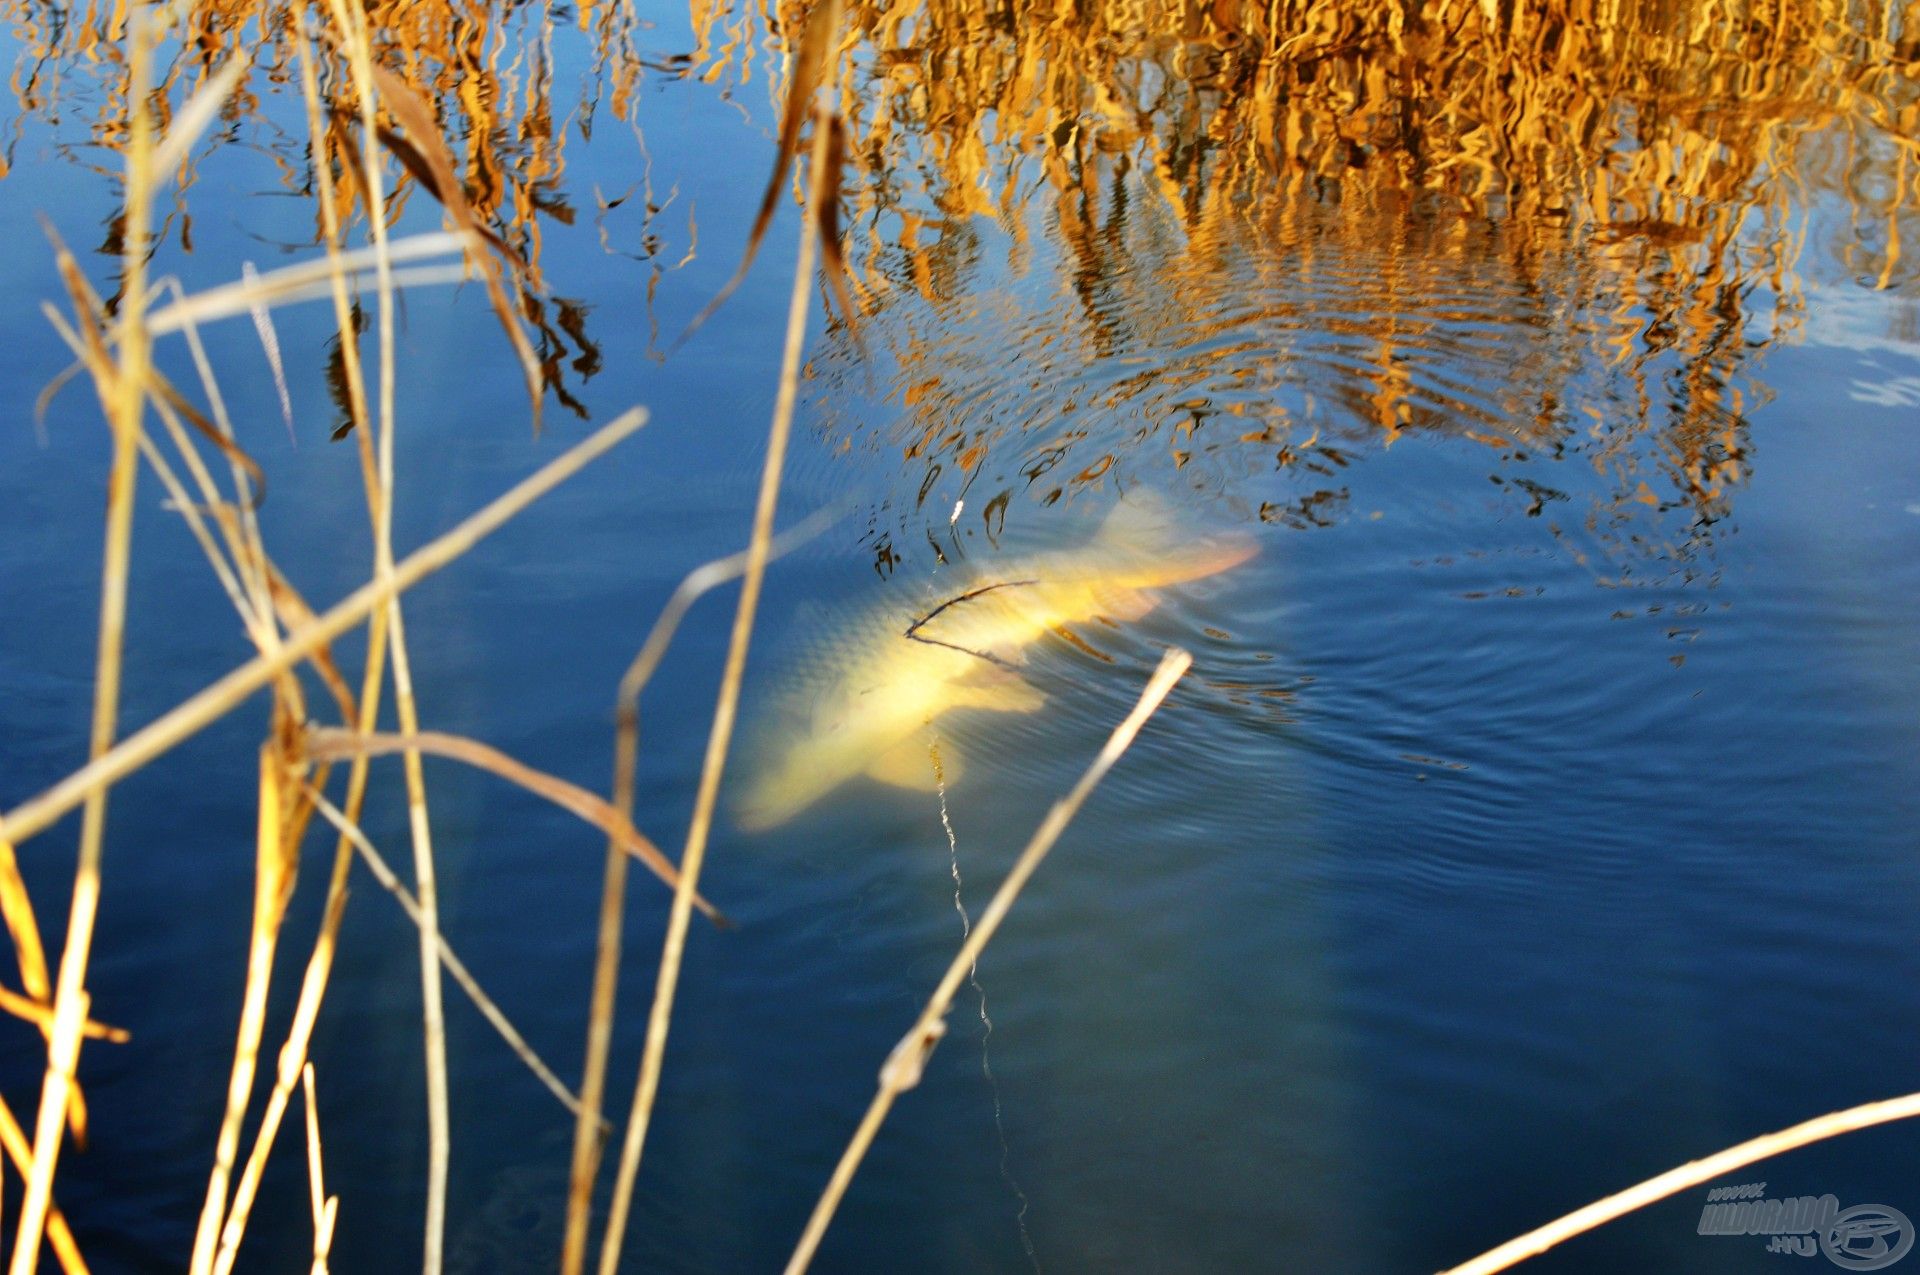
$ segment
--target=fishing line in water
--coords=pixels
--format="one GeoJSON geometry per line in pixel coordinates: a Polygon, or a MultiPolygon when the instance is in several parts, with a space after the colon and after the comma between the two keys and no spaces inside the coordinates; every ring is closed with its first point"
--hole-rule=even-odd
{"type": "MultiPolygon", "coordinates": [[[[978,998],[979,1015],[983,1028],[981,1039],[981,1071],[990,1089],[995,1127],[1000,1147],[999,1173],[1018,1200],[1020,1206],[1015,1218],[1023,1248],[1037,1275],[1041,1268],[1026,1221],[1031,1203],[1009,1169],[1010,1148],[1004,1125],[1000,1092],[990,1064],[989,1039],[994,1028],[988,1013],[984,989],[977,976],[976,961],[969,968],[969,981],[978,998]]],[[[963,942],[971,934],[970,916],[964,904],[958,859],[957,840],[949,815],[944,772],[937,737],[929,747],[938,796],[940,819],[949,845],[951,874],[955,887],[954,906],[961,922],[963,942]]]]}

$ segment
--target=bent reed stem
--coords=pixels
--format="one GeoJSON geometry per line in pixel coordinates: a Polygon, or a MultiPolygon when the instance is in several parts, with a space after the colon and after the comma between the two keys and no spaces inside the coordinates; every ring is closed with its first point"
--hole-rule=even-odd
{"type": "MultiPolygon", "coordinates": [[[[606,1122],[602,1118],[605,1078],[617,986],[629,852],[618,837],[610,837],[604,873],[583,1080],[569,1178],[567,1224],[562,1253],[562,1275],[577,1275],[585,1260],[592,1188],[598,1169],[606,1122]]],[[[639,700],[688,610],[706,593],[746,572],[752,551],[743,550],[695,568],[676,587],[621,680],[616,700],[616,728],[612,810],[626,827],[632,827],[639,741],[639,700]]],[[[778,558],[824,529],[838,513],[831,508],[817,512],[773,539],[769,560],[778,558]]]]}
{"type": "MultiPolygon", "coordinates": [[[[813,215],[824,204],[832,177],[829,171],[830,116],[826,110],[816,111],[809,167],[809,204],[801,225],[779,382],[740,597],[736,608],[723,675],[668,923],[637,1083],[601,1250],[600,1275],[616,1275],[631,1199],[659,1082],[692,905],[704,859],[738,704],[745,662],[767,562],[797,391],[817,246],[813,215]]],[[[812,21],[827,21],[837,33],[839,15],[838,0],[826,0],[812,21]]]]}

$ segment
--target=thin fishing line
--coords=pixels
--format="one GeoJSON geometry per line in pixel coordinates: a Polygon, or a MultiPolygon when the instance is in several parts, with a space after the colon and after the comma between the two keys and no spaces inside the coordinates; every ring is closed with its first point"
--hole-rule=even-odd
{"type": "MultiPolygon", "coordinates": [[[[1026,1222],[1031,1203],[1009,1169],[1010,1148],[1004,1125],[1000,1092],[990,1064],[989,1041],[994,1027],[988,1013],[984,988],[977,978],[977,960],[969,968],[969,981],[978,998],[979,1015],[983,1028],[981,1039],[981,1071],[990,1089],[995,1127],[1000,1147],[999,1173],[1020,1203],[1015,1219],[1024,1251],[1037,1275],[1042,1269],[1026,1222]]],[[[961,922],[963,942],[971,934],[970,917],[963,900],[956,836],[950,819],[943,766],[937,736],[930,745],[930,755],[935,776],[941,822],[949,845],[951,874],[955,887],[954,906],[961,922]]]]}

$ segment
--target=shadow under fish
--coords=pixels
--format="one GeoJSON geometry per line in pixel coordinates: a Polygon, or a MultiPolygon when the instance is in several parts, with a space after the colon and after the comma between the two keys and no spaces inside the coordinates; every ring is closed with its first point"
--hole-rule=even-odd
{"type": "MultiPolygon", "coordinates": [[[[1044,706],[1047,696],[1020,675],[1027,647],[1066,626],[1098,618],[1118,623],[1137,620],[1158,605],[1158,589],[1223,573],[1253,556],[1258,546],[1245,535],[1202,537],[1182,534],[1158,503],[1135,496],[1122,500],[1087,544],[1005,562],[997,559],[971,574],[952,577],[942,594],[919,607],[896,601],[841,630],[811,668],[799,670],[774,719],[781,736],[765,740],[735,811],[742,828],[763,831],[788,820],[860,776],[920,791],[935,787],[930,753],[932,724],[951,710],[1030,713],[1044,706]]],[[[964,764],[948,742],[942,742],[942,770],[948,783],[958,780],[964,764]]]]}

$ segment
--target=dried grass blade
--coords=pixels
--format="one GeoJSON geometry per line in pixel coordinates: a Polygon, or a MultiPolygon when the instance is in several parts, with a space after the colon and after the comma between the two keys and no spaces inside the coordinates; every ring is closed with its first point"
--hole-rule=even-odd
{"type": "MultiPolygon", "coordinates": [[[[274,608],[289,631],[295,631],[315,623],[317,617],[300,593],[293,587],[269,558],[261,562],[274,608]]],[[[358,719],[355,696],[333,658],[330,644],[322,643],[311,652],[308,658],[335,701],[343,722],[352,723],[358,719]]]]}
{"type": "Polygon", "coordinates": [[[15,947],[23,985],[28,996],[39,1002],[48,1002],[51,994],[50,977],[37,920],[22,876],[13,844],[6,836],[0,834],[0,909],[15,947]]]}
{"type": "Polygon", "coordinates": [[[150,391],[155,399],[163,402],[211,443],[231,463],[245,472],[253,488],[251,504],[255,508],[265,501],[266,479],[263,469],[244,449],[189,402],[162,374],[155,372],[151,379],[150,391]]]}
{"type": "Polygon", "coordinates": [[[823,267],[822,271],[831,287],[845,327],[863,360],[867,354],[860,328],[860,315],[853,302],[848,285],[850,273],[842,245],[839,219],[840,205],[840,189],[846,161],[846,131],[842,120],[836,113],[828,120],[829,136],[824,194],[813,210],[818,222],[823,267]]]}
{"type": "Polygon", "coordinates": [[[0,819],[0,836],[10,837],[16,845],[105,789],[215,721],[320,646],[342,636],[388,600],[462,556],[481,540],[647,423],[646,411],[636,407],[585,439],[458,525],[396,564],[391,579],[364,584],[307,627],[287,635],[280,649],[248,661],[40,794],[20,804],[0,819]]]}
{"type": "MultiPolygon", "coordinates": [[[[442,964],[508,1046],[568,1111],[578,1116],[582,1108],[578,1099],[542,1060],[489,995],[482,988],[442,934],[437,939],[442,964]]],[[[322,816],[349,840],[383,888],[393,895],[416,927],[423,922],[417,901],[357,825],[314,788],[309,787],[308,796],[322,816]]]]}
{"type": "MultiPolygon", "coordinates": [[[[0,987],[0,1010],[35,1024],[43,1029],[51,1029],[54,1011],[44,1002],[22,995],[4,987],[0,987]]],[[[89,1019],[82,1026],[82,1034],[88,1038],[123,1044],[130,1039],[130,1033],[125,1029],[105,1024],[89,1019]]]]}
{"type": "MultiPolygon", "coordinates": [[[[534,769],[477,740],[438,731],[424,731],[409,735],[379,734],[360,735],[326,728],[310,731],[307,754],[315,760],[399,754],[411,751],[444,757],[476,767],[522,787],[586,821],[618,841],[671,888],[678,888],[679,875],[657,846],[604,799],[582,787],[534,769]]],[[[702,897],[695,904],[717,924],[727,924],[723,915],[702,897]]]]}
{"type": "MultiPolygon", "coordinates": [[[[62,1211],[50,1201],[47,1214],[46,1236],[65,1275],[87,1275],[88,1269],[62,1211]]],[[[23,1175],[28,1171],[32,1155],[24,1131],[4,1099],[0,1097],[0,1147],[23,1175]]]]}
{"type": "MultiPolygon", "coordinates": [[[[270,308],[254,296],[250,300],[249,311],[272,375],[289,440],[297,445],[290,396],[283,367],[277,333],[272,321],[270,308]]],[[[250,284],[256,282],[259,276],[250,261],[242,266],[243,280],[250,284]]]]}
{"type": "MultiPolygon", "coordinates": [[[[530,265],[476,215],[455,172],[437,121],[411,87],[387,69],[369,60],[368,64],[382,101],[409,133],[405,140],[384,129],[380,130],[381,141],[422,179],[461,230],[487,244],[512,266],[517,275],[537,287],[537,280],[530,265]]],[[[537,431],[545,384],[541,366],[503,284],[499,262],[482,250],[470,254],[479,267],[493,308],[520,361],[526,381],[537,431]]]]}

